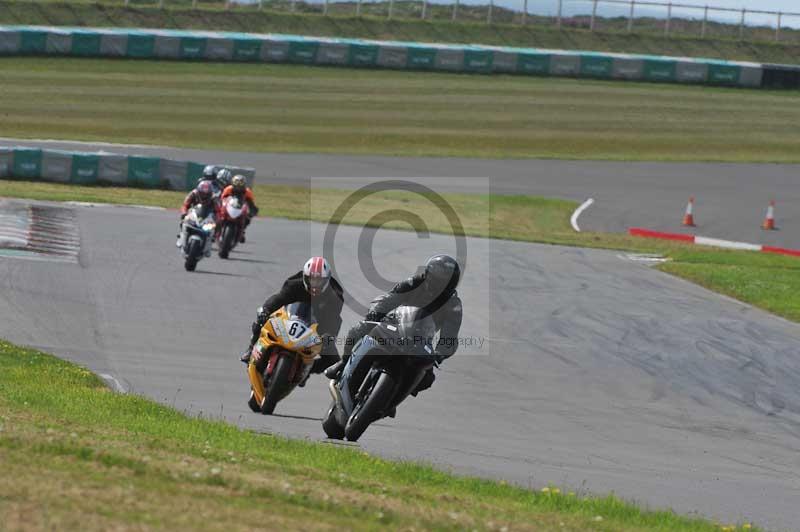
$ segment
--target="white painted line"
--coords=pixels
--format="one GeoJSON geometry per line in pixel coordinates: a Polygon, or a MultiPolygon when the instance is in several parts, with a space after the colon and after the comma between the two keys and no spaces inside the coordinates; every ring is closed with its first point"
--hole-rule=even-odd
{"type": "Polygon", "coordinates": [[[99,374],[100,377],[107,381],[111,382],[113,385],[115,390],[120,393],[126,393],[126,389],[116,378],[111,375],[107,374],[99,374]]]}
{"type": "Polygon", "coordinates": [[[576,232],[580,232],[581,230],[577,223],[580,215],[590,206],[594,203],[594,198],[589,198],[574,211],[571,217],[570,221],[573,228],[576,232]]]}
{"type": "Polygon", "coordinates": [[[700,236],[695,236],[695,244],[731,249],[741,250],[758,251],[762,251],[762,246],[743,242],[738,242],[712,238],[700,236]]]}
{"type": "Polygon", "coordinates": [[[658,264],[663,263],[669,261],[669,259],[659,255],[646,254],[630,253],[616,255],[620,258],[624,260],[628,260],[636,262],[640,262],[648,264],[658,264]]]}

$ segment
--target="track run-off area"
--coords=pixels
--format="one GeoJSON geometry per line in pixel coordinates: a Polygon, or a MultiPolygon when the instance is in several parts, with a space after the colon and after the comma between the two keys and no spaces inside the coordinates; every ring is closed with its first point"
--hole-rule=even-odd
{"type": "MultiPolygon", "coordinates": [[[[444,364],[433,387],[400,406],[397,418],[375,423],[358,444],[364,450],[392,458],[422,460],[457,472],[499,478],[534,488],[552,484],[592,493],[614,493],[654,508],[669,508],[725,521],[750,521],[776,531],[797,529],[796,502],[800,496],[800,326],[659,272],[616,252],[467,238],[472,259],[491,268],[468,271],[459,289],[466,308],[462,336],[488,330],[485,349],[478,353],[466,349],[444,364]]],[[[174,212],[118,207],[72,207],[80,237],[78,263],[0,257],[0,337],[78,362],[105,377],[114,388],[145,395],[195,415],[219,417],[252,429],[317,440],[325,438],[319,421],[330,401],[323,378],[315,377],[285,400],[271,417],[252,414],[245,404],[248,386],[238,355],[246,345],[255,308],[317,249],[325,225],[266,218],[256,220],[248,232],[248,242],[234,252],[232,260],[204,259],[195,274],[186,274],[173,243],[178,220],[174,212]]],[[[412,233],[374,230],[373,252],[378,270],[387,278],[400,278],[414,271],[424,258],[453,244],[442,234],[420,239],[412,233]]],[[[336,237],[336,266],[344,285],[356,299],[370,300],[375,289],[359,281],[359,228],[341,226],[336,237]]],[[[343,327],[349,327],[358,316],[346,309],[343,327]]]]}

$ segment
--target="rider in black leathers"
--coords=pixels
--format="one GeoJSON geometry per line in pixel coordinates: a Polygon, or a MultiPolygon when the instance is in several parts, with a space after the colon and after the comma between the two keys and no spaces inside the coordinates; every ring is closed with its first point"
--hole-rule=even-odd
{"type": "MultiPolygon", "coordinates": [[[[348,333],[345,343],[342,360],[325,371],[327,378],[338,379],[355,343],[372,330],[375,324],[370,322],[379,322],[390,312],[399,306],[407,305],[420,307],[431,313],[440,335],[435,354],[438,363],[455,354],[458,346],[458,336],[462,320],[462,304],[456,290],[460,277],[460,267],[455,259],[447,255],[435,255],[426,262],[424,272],[415,275],[399,283],[388,293],[380,296],[374,300],[363,321],[356,324],[348,333]]],[[[430,387],[436,378],[431,368],[426,374],[412,394],[416,397],[417,393],[430,387]]]]}
{"type": "Polygon", "coordinates": [[[321,257],[313,257],[306,262],[304,269],[286,279],[280,291],[267,299],[259,310],[256,321],[252,323],[252,334],[250,345],[241,358],[241,362],[248,363],[252,349],[259,337],[263,326],[271,314],[286,305],[297,302],[310,303],[314,314],[318,321],[318,332],[323,340],[322,356],[314,362],[310,373],[321,373],[327,368],[340,360],[335,339],[341,327],[341,314],[343,303],[343,290],[338,281],[332,277],[327,261],[321,257]]]}

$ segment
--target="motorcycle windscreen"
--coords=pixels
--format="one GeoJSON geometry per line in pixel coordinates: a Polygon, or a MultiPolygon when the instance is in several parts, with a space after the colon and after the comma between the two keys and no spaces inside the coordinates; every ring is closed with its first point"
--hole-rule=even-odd
{"type": "Polygon", "coordinates": [[[197,215],[198,221],[203,221],[207,218],[213,214],[214,209],[213,204],[201,204],[195,207],[197,215]]]}
{"type": "Polygon", "coordinates": [[[296,302],[288,305],[285,308],[290,320],[299,319],[308,324],[318,323],[314,313],[311,304],[306,302],[296,302]]]}
{"type": "Polygon", "coordinates": [[[388,354],[429,355],[433,353],[433,344],[436,331],[436,325],[431,315],[419,307],[405,306],[400,306],[387,316],[383,323],[372,331],[371,336],[377,340],[377,344],[388,354]]]}

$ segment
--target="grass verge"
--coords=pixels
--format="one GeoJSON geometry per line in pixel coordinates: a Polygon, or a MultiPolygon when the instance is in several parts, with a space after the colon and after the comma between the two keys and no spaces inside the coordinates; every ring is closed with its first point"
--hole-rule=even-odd
{"type": "Polygon", "coordinates": [[[287,530],[375,530],[380,529],[630,531],[719,531],[720,526],[702,520],[679,517],[670,512],[648,512],[612,497],[581,497],[552,488],[535,492],[492,481],[453,476],[423,465],[383,460],[352,449],[252,433],[224,423],[192,418],[139,396],[112,394],[91,372],[41,352],[20,348],[0,340],[0,505],[0,521],[11,530],[67,529],[94,530],[127,529],[253,530],[265,528],[287,530]]]}
{"type": "MultiPolygon", "coordinates": [[[[769,28],[747,28],[748,42],[738,39],[738,25],[708,24],[708,38],[676,35],[664,37],[662,23],[651,18],[636,20],[634,33],[628,33],[624,18],[608,19],[598,18],[595,33],[580,28],[557,30],[552,18],[529,16],[525,26],[508,24],[512,15],[495,4],[493,13],[496,23],[486,24],[486,6],[460,5],[459,16],[473,20],[451,23],[451,6],[428,5],[428,20],[420,20],[420,2],[395,2],[393,20],[387,20],[387,3],[362,3],[363,17],[354,17],[355,4],[330,3],[330,16],[312,13],[287,13],[290,4],[285,1],[267,0],[263,12],[256,11],[254,6],[223,10],[221,0],[212,5],[201,0],[199,10],[191,10],[188,0],[168,0],[164,9],[135,0],[129,8],[109,0],[100,2],[26,1],[0,1],[0,24],[23,24],[75,26],[204,29],[219,31],[270,32],[320,36],[458,43],[474,43],[558,49],[641,53],[695,57],[710,57],[761,62],[794,63],[800,54],[796,30],[783,27],[783,43],[771,42],[775,36],[769,28]]],[[[700,34],[699,22],[673,18],[673,32],[700,34]]],[[[300,2],[297,9],[322,9],[320,3],[309,4],[300,2]]],[[[588,17],[582,17],[565,23],[578,23],[588,28],[588,17]]]]}
{"type": "Polygon", "coordinates": [[[147,144],[258,152],[294,152],[513,158],[761,162],[800,162],[800,136],[796,135],[800,114],[797,92],[756,91],[695,86],[508,76],[490,76],[259,64],[193,63],[62,58],[0,58],[0,114],[3,118],[2,136],[147,144]]]}
{"type": "MultiPolygon", "coordinates": [[[[443,194],[444,198],[461,218],[465,235],[573,246],[614,249],[661,254],[671,259],[659,269],[800,323],[800,260],[790,257],[751,252],[721,250],[631,237],[626,235],[609,233],[573,232],[568,219],[578,204],[571,201],[530,196],[505,196],[462,194],[443,194]]],[[[39,182],[1,181],[0,196],[59,201],[83,201],[122,204],[136,204],[175,208],[185,196],[182,192],[145,190],[114,187],[87,187],[39,182]]],[[[255,191],[257,199],[262,197],[263,210],[267,216],[328,222],[332,219],[335,209],[353,192],[342,190],[310,190],[305,187],[257,185],[255,191]]],[[[382,192],[369,196],[357,204],[339,223],[353,225],[374,225],[407,230],[409,225],[403,222],[384,224],[373,219],[374,214],[395,209],[417,213],[431,232],[452,233],[450,223],[432,203],[412,193],[382,192]]]]}

